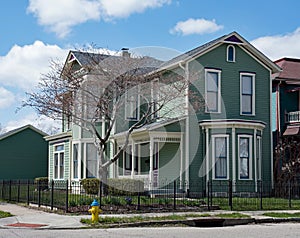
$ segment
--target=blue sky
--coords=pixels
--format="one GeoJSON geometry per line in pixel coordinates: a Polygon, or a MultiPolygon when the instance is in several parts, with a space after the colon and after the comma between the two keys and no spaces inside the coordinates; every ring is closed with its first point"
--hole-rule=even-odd
{"type": "Polygon", "coordinates": [[[43,117],[39,117],[30,109],[23,109],[16,113],[16,109],[20,106],[26,92],[32,91],[37,84],[42,73],[46,73],[49,69],[49,60],[54,59],[64,60],[67,55],[68,50],[79,48],[84,45],[91,44],[118,52],[123,46],[131,49],[151,47],[158,49],[168,49],[175,52],[184,52],[230,32],[236,31],[273,60],[283,57],[300,57],[300,1],[296,0],[276,1],[278,0],[268,1],[212,0],[208,1],[196,0],[53,0],[31,0],[27,1],[11,0],[1,2],[0,45],[0,123],[3,130],[9,130],[30,123],[43,130],[50,132],[53,125],[51,121],[43,117]]]}

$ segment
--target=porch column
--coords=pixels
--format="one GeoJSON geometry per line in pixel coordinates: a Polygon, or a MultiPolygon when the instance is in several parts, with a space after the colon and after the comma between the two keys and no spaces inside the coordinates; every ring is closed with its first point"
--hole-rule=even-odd
{"type": "Polygon", "coordinates": [[[232,174],[233,188],[233,192],[237,191],[236,190],[235,184],[236,178],[236,128],[233,127],[232,130],[232,174]]]}
{"type": "Polygon", "coordinates": [[[210,171],[209,166],[210,163],[209,162],[210,158],[209,153],[209,128],[207,128],[205,129],[206,137],[206,153],[205,157],[206,163],[206,180],[209,181],[209,175],[210,171]]]}
{"type": "Polygon", "coordinates": [[[134,140],[132,140],[131,149],[131,166],[132,164],[131,168],[132,166],[131,171],[131,177],[133,180],[135,173],[135,147],[134,140]]]}
{"type": "MultiPolygon", "coordinates": [[[[184,157],[183,152],[183,134],[181,134],[180,145],[180,189],[182,189],[183,185],[183,165],[184,167],[183,162],[183,155],[184,157]]],[[[185,181],[185,182],[187,186],[186,190],[187,188],[188,190],[188,181],[185,181]]]]}
{"type": "Polygon", "coordinates": [[[154,158],[153,154],[154,142],[152,137],[150,137],[150,141],[149,148],[150,151],[149,156],[150,161],[149,176],[149,190],[152,190],[153,186],[153,158],[154,160],[153,156],[154,158]]]}

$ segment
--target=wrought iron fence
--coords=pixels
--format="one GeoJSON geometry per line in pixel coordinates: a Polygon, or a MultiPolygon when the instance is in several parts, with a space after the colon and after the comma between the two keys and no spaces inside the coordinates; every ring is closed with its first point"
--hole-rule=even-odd
{"type": "Polygon", "coordinates": [[[87,192],[80,182],[64,181],[52,181],[45,183],[41,181],[36,182],[32,180],[12,180],[8,181],[0,181],[0,198],[4,200],[19,202],[41,206],[45,206],[52,210],[57,208],[66,212],[74,212],[87,213],[90,205],[94,199],[97,199],[104,213],[144,212],[179,211],[199,211],[215,209],[240,210],[300,209],[300,184],[294,182],[273,184],[269,182],[259,181],[257,183],[251,182],[242,182],[228,180],[224,181],[204,181],[187,183],[176,181],[162,184],[158,189],[154,189],[149,183],[146,187],[151,189],[142,189],[134,190],[134,188],[128,189],[128,185],[125,184],[120,187],[127,187],[126,190],[111,188],[101,183],[96,192],[87,192]]]}

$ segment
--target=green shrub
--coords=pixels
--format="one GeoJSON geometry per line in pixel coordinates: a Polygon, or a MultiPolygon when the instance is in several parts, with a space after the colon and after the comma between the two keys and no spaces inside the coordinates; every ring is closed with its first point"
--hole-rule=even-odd
{"type": "Polygon", "coordinates": [[[37,191],[40,187],[41,190],[47,190],[48,188],[48,181],[49,183],[48,177],[38,177],[34,179],[34,181],[37,187],[37,191]],[[38,186],[39,184],[39,188],[38,186]]]}
{"type": "Polygon", "coordinates": [[[85,178],[87,179],[83,179],[82,178],[81,183],[84,189],[87,194],[98,194],[99,190],[100,180],[96,178],[85,178]]]}
{"type": "Polygon", "coordinates": [[[108,179],[108,190],[109,194],[114,195],[135,195],[138,193],[143,193],[144,191],[144,182],[139,180],[133,179],[124,179],[110,178],[112,179],[108,179]]]}

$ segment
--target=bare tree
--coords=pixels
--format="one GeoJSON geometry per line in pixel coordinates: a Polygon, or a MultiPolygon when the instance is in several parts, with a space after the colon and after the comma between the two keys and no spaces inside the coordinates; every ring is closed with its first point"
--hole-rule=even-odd
{"type": "Polygon", "coordinates": [[[74,51],[73,54],[82,57],[81,65],[69,63],[64,64],[53,60],[48,74],[43,75],[36,91],[28,94],[27,100],[23,103],[24,107],[32,107],[40,114],[55,119],[61,119],[65,125],[69,123],[78,125],[88,131],[95,139],[99,160],[98,176],[102,181],[106,182],[109,166],[118,160],[122,151],[126,149],[131,133],[149,123],[180,117],[186,115],[187,106],[185,98],[188,92],[188,84],[181,70],[171,72],[158,68],[161,62],[149,57],[130,57],[130,55],[120,56],[83,51],[74,51]],[[110,158],[106,157],[107,144],[113,134],[116,122],[124,122],[125,144],[110,158]],[[133,120],[129,124],[124,118],[124,113],[132,116],[133,120]]]}

